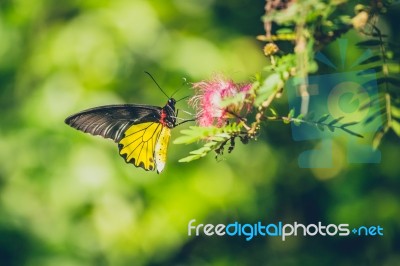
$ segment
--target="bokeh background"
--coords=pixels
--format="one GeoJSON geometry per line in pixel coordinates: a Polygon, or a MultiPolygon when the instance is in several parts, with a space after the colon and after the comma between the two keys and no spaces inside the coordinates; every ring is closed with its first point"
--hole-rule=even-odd
{"type": "MultiPolygon", "coordinates": [[[[298,167],[297,155],[319,144],[311,141],[297,142],[292,140],[290,127],[279,123],[265,127],[258,141],[245,145],[237,144],[234,152],[218,161],[211,155],[190,163],[178,163],[179,159],[197,147],[171,144],[165,171],[160,175],[125,164],[113,142],[81,133],[63,124],[67,116],[86,108],[107,104],[128,102],[163,106],[167,99],[143,71],[150,71],[169,96],[178,88],[177,99],[193,93],[183,81],[194,82],[210,78],[214,73],[223,73],[238,82],[249,81],[267,62],[262,52],[262,43],[256,41],[255,36],[264,32],[260,18],[264,12],[264,1],[180,0],[166,1],[116,0],[55,1],[47,0],[0,0],[0,265],[315,265],[400,265],[400,187],[399,140],[390,132],[381,144],[382,160],[381,164],[348,164],[345,159],[345,146],[340,142],[334,142],[335,166],[331,169],[302,169],[298,167]],[[348,223],[352,226],[379,225],[384,228],[384,237],[289,237],[284,243],[278,238],[256,238],[249,242],[242,237],[188,237],[187,224],[192,218],[199,223],[263,222],[348,223]]],[[[398,42],[398,9],[393,9],[384,20],[385,30],[398,42]]],[[[331,58],[339,57],[337,47],[333,44],[324,51],[331,58]]],[[[350,32],[346,37],[354,43],[360,36],[350,32]]],[[[186,102],[180,101],[177,108],[191,111],[186,102]]],[[[279,108],[288,108],[283,96],[279,108]]],[[[179,135],[180,128],[173,129],[173,139],[179,135]]],[[[353,46],[350,54],[363,53],[353,46]]]]}

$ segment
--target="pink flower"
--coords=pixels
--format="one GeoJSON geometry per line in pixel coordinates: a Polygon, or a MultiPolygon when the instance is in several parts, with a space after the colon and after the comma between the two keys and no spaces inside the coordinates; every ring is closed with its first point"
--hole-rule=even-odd
{"type": "Polygon", "coordinates": [[[238,84],[221,76],[215,76],[212,80],[193,83],[193,87],[197,93],[188,102],[196,109],[197,115],[197,121],[200,126],[210,126],[215,125],[219,127],[223,126],[226,121],[230,118],[239,117],[243,111],[248,112],[250,109],[252,103],[249,92],[252,84],[238,84]],[[230,98],[239,99],[231,104],[227,105],[222,102],[230,98]]]}

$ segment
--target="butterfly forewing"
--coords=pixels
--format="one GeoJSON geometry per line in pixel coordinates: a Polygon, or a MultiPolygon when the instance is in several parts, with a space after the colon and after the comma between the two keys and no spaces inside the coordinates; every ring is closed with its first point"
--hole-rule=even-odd
{"type": "Polygon", "coordinates": [[[70,126],[87,133],[94,135],[98,135],[112,139],[116,142],[120,141],[124,135],[124,132],[132,125],[140,122],[144,120],[147,122],[151,121],[154,122],[159,121],[159,115],[162,108],[154,106],[148,106],[132,104],[127,104],[125,105],[111,105],[98,107],[82,111],[67,118],[65,121],[70,126]]]}

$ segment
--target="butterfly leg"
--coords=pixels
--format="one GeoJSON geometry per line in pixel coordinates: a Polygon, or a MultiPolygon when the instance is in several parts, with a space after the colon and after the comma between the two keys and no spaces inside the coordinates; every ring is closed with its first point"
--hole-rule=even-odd
{"type": "MultiPolygon", "coordinates": [[[[180,119],[184,120],[180,122],[175,125],[176,126],[180,125],[184,123],[189,122],[196,121],[196,119],[187,119],[179,118],[178,115],[180,109],[177,109],[176,112],[176,119],[180,119]]],[[[189,112],[182,110],[184,113],[191,115],[194,115],[189,112]]]]}
{"type": "Polygon", "coordinates": [[[188,119],[186,120],[185,120],[176,124],[176,126],[183,124],[187,122],[197,121],[195,120],[197,119],[188,119]]]}

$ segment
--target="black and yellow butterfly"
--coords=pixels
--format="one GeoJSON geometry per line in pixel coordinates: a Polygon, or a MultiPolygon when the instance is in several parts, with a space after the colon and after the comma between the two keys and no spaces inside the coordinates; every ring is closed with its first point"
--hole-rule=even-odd
{"type": "Polygon", "coordinates": [[[175,106],[176,102],[175,98],[170,98],[164,107],[135,104],[112,105],[96,107],[79,112],[66,118],[65,123],[74,128],[93,135],[97,135],[114,140],[118,144],[119,150],[119,154],[124,158],[127,163],[131,163],[146,170],[157,170],[157,174],[163,171],[165,165],[168,145],[170,138],[170,130],[177,126],[175,106]]]}

